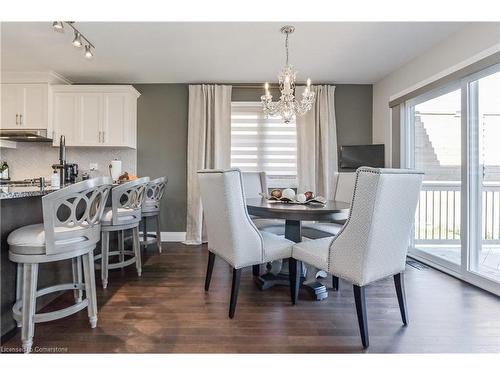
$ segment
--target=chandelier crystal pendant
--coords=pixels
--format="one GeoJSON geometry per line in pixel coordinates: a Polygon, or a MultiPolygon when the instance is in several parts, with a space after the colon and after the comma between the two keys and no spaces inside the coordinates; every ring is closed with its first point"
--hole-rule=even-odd
{"type": "Polygon", "coordinates": [[[311,81],[308,77],[306,87],[299,102],[296,98],[295,93],[296,78],[297,72],[293,66],[289,64],[289,58],[288,43],[289,35],[295,31],[295,27],[288,25],[281,28],[281,32],[286,35],[285,39],[286,63],[278,75],[279,86],[281,94],[279,101],[273,103],[269,88],[269,83],[265,82],[265,94],[261,96],[261,101],[263,106],[263,110],[266,117],[270,116],[279,115],[285,123],[289,123],[296,115],[302,115],[311,109],[315,99],[315,93],[310,90],[311,81]]]}

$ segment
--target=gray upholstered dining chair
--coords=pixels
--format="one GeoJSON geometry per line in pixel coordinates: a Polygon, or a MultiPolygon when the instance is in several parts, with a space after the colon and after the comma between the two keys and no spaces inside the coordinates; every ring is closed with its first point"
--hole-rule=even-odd
{"type": "Polygon", "coordinates": [[[135,263],[138,275],[141,276],[142,272],[139,232],[139,225],[142,215],[141,210],[146,194],[146,188],[149,181],[149,177],[144,177],[118,185],[111,190],[111,207],[105,207],[101,222],[101,231],[102,235],[101,248],[101,253],[94,258],[101,261],[100,265],[102,285],[104,289],[108,287],[108,275],[109,269],[123,268],[134,263],[135,263]],[[124,230],[132,230],[132,251],[123,249],[124,230]],[[109,251],[109,238],[111,232],[118,232],[118,241],[119,249],[115,251],[109,251]],[[119,256],[118,262],[110,263],[108,258],[113,256],[119,256]],[[125,256],[130,257],[125,260],[125,256]]]}
{"type": "Polygon", "coordinates": [[[162,251],[160,223],[160,208],[161,200],[164,194],[168,181],[167,177],[160,177],[151,181],[147,184],[144,203],[143,203],[141,212],[143,227],[143,238],[140,243],[146,248],[148,244],[156,243],[159,254],[162,251]],[[156,234],[149,234],[147,230],[147,222],[148,218],[156,220],[155,221],[156,234]]]}
{"type": "Polygon", "coordinates": [[[204,290],[208,291],[216,255],[225,260],[233,269],[233,274],[229,315],[230,319],[234,317],[240,281],[241,272],[242,268],[290,257],[293,242],[268,232],[259,231],[251,219],[246,208],[241,172],[237,168],[227,170],[204,170],[198,172],[204,216],[207,231],[209,256],[204,290]]]}
{"type": "Polygon", "coordinates": [[[297,271],[300,262],[305,262],[352,283],[362,342],[364,347],[368,347],[369,343],[365,295],[365,289],[368,284],[393,275],[401,314],[405,326],[408,322],[403,276],[407,251],[422,180],[422,173],[414,170],[390,169],[380,169],[361,167],[356,172],[354,195],[348,220],[337,236],[298,243],[293,248],[290,270],[292,280],[291,285],[292,303],[296,304],[300,280],[297,271]]]}
{"type": "Polygon", "coordinates": [[[21,328],[22,347],[25,352],[31,352],[33,341],[35,323],[51,321],[65,317],[87,308],[91,328],[95,328],[97,323],[97,308],[93,252],[100,237],[100,223],[107,197],[112,185],[111,177],[100,177],[80,182],[42,196],[43,223],[24,226],[11,232],[7,239],[9,246],[9,259],[17,264],[16,301],[12,309],[14,319],[21,328]],[[58,261],[72,259],[73,282],[51,286],[37,290],[38,269],[40,264],[58,261]],[[43,313],[36,313],[36,299],[47,294],[73,289],[75,296],[75,304],[60,310],[43,313]],[[83,263],[84,283],[80,272],[83,263]],[[82,299],[84,290],[86,299],[82,299]]]}

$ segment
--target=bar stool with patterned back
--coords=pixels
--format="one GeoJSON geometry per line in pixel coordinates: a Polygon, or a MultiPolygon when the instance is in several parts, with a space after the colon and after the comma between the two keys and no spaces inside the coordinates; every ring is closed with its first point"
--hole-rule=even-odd
{"type": "Polygon", "coordinates": [[[18,264],[18,272],[16,290],[16,302],[13,307],[13,318],[22,329],[21,335],[23,351],[30,353],[33,341],[35,323],[51,321],[65,317],[87,308],[91,327],[95,329],[97,321],[97,309],[93,252],[100,237],[100,222],[107,197],[112,185],[112,180],[108,177],[99,177],[91,180],[83,181],[46,195],[42,199],[43,223],[30,225],[19,228],[10,233],[7,240],[9,247],[9,259],[18,264]],[[73,272],[73,283],[60,284],[37,290],[38,267],[40,263],[55,262],[72,258],[73,272]],[[36,298],[44,295],[65,290],[75,290],[75,304],[67,308],[45,313],[36,313],[36,298]],[[81,266],[83,262],[84,283],[82,283],[81,266]],[[85,290],[85,299],[82,298],[85,290]]]}
{"type": "Polygon", "coordinates": [[[111,202],[112,206],[104,209],[101,225],[101,253],[94,258],[101,261],[100,265],[102,284],[103,288],[107,288],[108,280],[108,273],[109,269],[123,268],[134,263],[140,277],[142,272],[139,239],[139,232],[138,228],[141,220],[141,210],[146,194],[146,188],[149,181],[149,177],[143,177],[114,187],[111,191],[111,202]],[[132,250],[127,250],[123,249],[123,231],[132,229],[132,250]],[[118,232],[118,239],[119,249],[115,251],[109,251],[109,237],[111,232],[118,232]],[[109,263],[109,256],[119,256],[118,262],[114,263],[109,263]],[[124,259],[127,255],[128,259],[124,259]]]}
{"type": "Polygon", "coordinates": [[[142,209],[143,235],[142,245],[146,248],[148,244],[156,243],[158,248],[159,253],[161,253],[161,242],[160,219],[160,202],[165,191],[168,180],[167,177],[160,177],[148,183],[147,187],[145,200],[142,209]],[[156,230],[156,234],[148,234],[147,227],[147,218],[155,218],[156,230]]]}

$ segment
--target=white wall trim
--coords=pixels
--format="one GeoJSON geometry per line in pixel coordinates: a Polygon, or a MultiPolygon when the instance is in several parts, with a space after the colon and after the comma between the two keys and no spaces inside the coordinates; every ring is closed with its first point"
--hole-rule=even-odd
{"type": "Polygon", "coordinates": [[[435,81],[455,72],[468,66],[482,59],[492,55],[500,51],[500,44],[498,44],[480,52],[473,56],[456,64],[449,68],[443,70],[436,74],[413,85],[399,92],[394,94],[389,97],[389,102],[396,99],[420,88],[435,81]]]}
{"type": "Polygon", "coordinates": [[[36,83],[59,84],[64,84],[69,85],[73,83],[63,76],[53,71],[41,72],[34,71],[29,72],[7,71],[1,71],[2,83],[36,83]]]}
{"type": "MultiPolygon", "coordinates": [[[[181,242],[185,241],[186,237],[186,232],[161,232],[161,241],[164,242],[181,242]]],[[[148,234],[156,235],[156,232],[151,231],[148,231],[148,234]]],[[[141,237],[142,236],[142,232],[140,232],[141,237]]]]}
{"type": "Polygon", "coordinates": [[[116,93],[114,92],[126,93],[130,93],[134,95],[138,98],[141,94],[136,90],[134,86],[130,85],[95,85],[77,84],[72,85],[53,85],[52,88],[53,92],[78,92],[76,93],[85,92],[93,93],[96,92],[109,92],[116,93]]]}

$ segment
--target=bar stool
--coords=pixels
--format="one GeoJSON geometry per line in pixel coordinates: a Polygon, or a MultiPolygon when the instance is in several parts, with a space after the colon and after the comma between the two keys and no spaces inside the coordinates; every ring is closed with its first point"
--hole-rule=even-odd
{"type": "Polygon", "coordinates": [[[160,254],[162,250],[161,247],[160,212],[160,202],[163,196],[168,181],[167,177],[161,177],[147,183],[146,197],[142,208],[143,240],[140,242],[146,249],[149,244],[156,243],[160,254]],[[147,227],[147,218],[155,218],[156,234],[148,234],[147,227]]]}
{"type": "Polygon", "coordinates": [[[100,236],[100,222],[107,197],[112,185],[112,180],[108,177],[100,177],[78,183],[42,197],[43,223],[25,226],[17,229],[10,233],[7,239],[9,246],[9,259],[18,264],[17,269],[16,302],[12,309],[14,319],[22,329],[21,336],[23,350],[27,353],[31,351],[33,340],[35,323],[51,321],[65,317],[87,308],[91,327],[95,329],[97,321],[97,308],[93,253],[100,236]],[[60,284],[37,290],[38,267],[40,263],[53,262],[72,258],[73,274],[73,283],[60,284]],[[36,313],[36,298],[47,294],[73,289],[75,293],[75,304],[66,308],[46,313],[36,313]],[[81,266],[83,262],[84,283],[82,283],[81,266]],[[82,299],[84,290],[86,299],[82,299]]]}
{"type": "Polygon", "coordinates": [[[101,253],[94,258],[101,261],[100,266],[102,283],[103,289],[107,288],[108,280],[108,273],[109,269],[123,268],[134,263],[136,264],[136,269],[140,277],[142,272],[139,238],[139,224],[141,220],[141,210],[145,197],[146,186],[149,181],[149,177],[144,177],[120,185],[115,187],[111,190],[111,200],[112,206],[104,209],[103,216],[101,222],[101,253]],[[132,250],[124,250],[123,231],[132,229],[132,250]],[[111,232],[118,232],[118,239],[119,249],[115,251],[109,251],[109,236],[111,232]],[[115,263],[109,263],[109,256],[119,256],[119,261],[115,263]],[[124,258],[128,255],[128,259],[124,258]]]}

